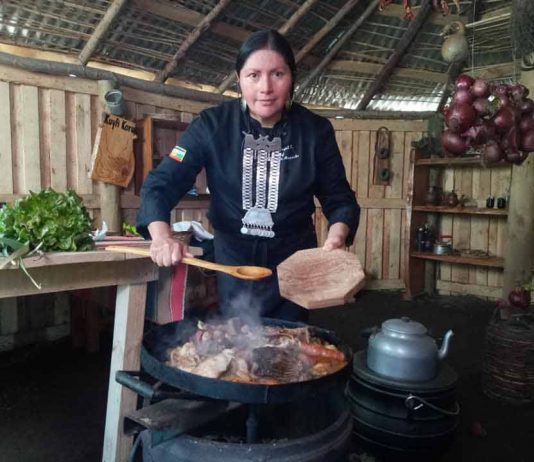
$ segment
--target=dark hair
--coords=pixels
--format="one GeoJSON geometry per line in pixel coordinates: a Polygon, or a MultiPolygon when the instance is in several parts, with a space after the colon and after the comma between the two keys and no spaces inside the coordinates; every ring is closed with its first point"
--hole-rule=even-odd
{"type": "Polygon", "coordinates": [[[261,30],[251,34],[241,46],[236,59],[235,65],[235,69],[238,75],[251,54],[259,50],[267,49],[272,50],[280,54],[288,66],[290,70],[292,78],[292,84],[289,96],[293,96],[296,74],[296,66],[294,54],[286,38],[281,34],[274,30],[261,30]]]}

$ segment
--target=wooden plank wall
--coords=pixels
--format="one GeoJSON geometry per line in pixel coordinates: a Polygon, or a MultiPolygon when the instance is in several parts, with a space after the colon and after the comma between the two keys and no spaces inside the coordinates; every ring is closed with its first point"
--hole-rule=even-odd
{"type": "MultiPolygon", "coordinates": [[[[89,177],[93,142],[101,117],[97,82],[74,78],[51,77],[0,66],[0,156],[3,173],[0,179],[0,202],[9,202],[29,192],[51,187],[59,191],[72,188],[82,197],[97,227],[100,223],[98,187],[89,177]]],[[[124,88],[128,119],[140,119],[147,114],[164,113],[177,115],[186,123],[206,105],[124,88]]],[[[198,206],[188,204],[175,210],[172,218],[176,221],[187,220],[197,220],[208,226],[205,216],[205,203],[199,202],[198,206]]],[[[124,221],[134,223],[139,200],[133,193],[133,184],[120,195],[124,221]]]]}
{"type": "MultiPolygon", "coordinates": [[[[405,209],[409,175],[411,142],[420,138],[427,125],[426,121],[416,120],[355,120],[333,120],[336,136],[350,184],[355,192],[361,208],[360,224],[355,241],[350,250],[358,256],[365,270],[368,280],[367,287],[373,289],[404,289],[404,242],[407,238],[405,209]],[[387,127],[391,133],[391,167],[392,175],[390,186],[373,185],[376,132],[381,127],[387,127]]],[[[327,231],[327,222],[319,211],[316,221],[316,226],[320,242],[324,241],[327,231]]]]}
{"type": "MultiPolygon", "coordinates": [[[[89,177],[93,141],[101,118],[97,82],[76,78],[50,77],[0,65],[0,202],[12,202],[30,191],[38,191],[49,186],[61,192],[71,187],[81,195],[96,225],[100,226],[99,188],[89,177]]],[[[39,341],[53,340],[69,334],[70,329],[69,298],[68,293],[0,300],[0,351],[8,350],[39,341]]],[[[198,113],[205,105],[128,89],[124,89],[129,119],[141,118],[148,113],[177,113],[183,121],[190,121],[194,113],[198,113]]],[[[172,216],[173,221],[198,220],[208,227],[205,202],[196,202],[176,209],[172,216]]],[[[122,192],[121,199],[123,218],[126,222],[134,223],[139,200],[134,194],[133,185],[122,192]]]]}
{"type": "MultiPolygon", "coordinates": [[[[442,215],[441,220],[441,235],[453,235],[453,247],[458,250],[466,249],[483,251],[495,256],[504,256],[506,250],[507,228],[506,217],[496,217],[449,215],[442,215]]],[[[486,199],[489,195],[496,197],[508,197],[510,190],[511,166],[491,168],[448,168],[443,171],[442,185],[445,191],[455,190],[459,197],[463,195],[478,202],[479,207],[484,207],[486,199]]],[[[502,279],[503,273],[501,269],[440,263],[436,286],[441,294],[467,293],[492,299],[501,297],[502,279]]]]}

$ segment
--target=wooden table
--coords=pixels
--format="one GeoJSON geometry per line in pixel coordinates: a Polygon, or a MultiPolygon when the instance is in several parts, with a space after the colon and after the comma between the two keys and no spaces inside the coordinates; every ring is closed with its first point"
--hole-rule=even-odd
{"type": "MultiPolygon", "coordinates": [[[[85,252],[48,253],[43,256],[32,257],[25,259],[26,266],[36,281],[42,285],[42,290],[37,289],[20,269],[11,266],[0,271],[0,298],[4,298],[108,286],[118,286],[117,293],[106,419],[102,461],[106,462],[119,461],[126,461],[132,443],[131,438],[123,435],[123,416],[136,409],[136,394],[115,382],[115,373],[119,370],[140,370],[140,350],[144,323],[147,283],[158,279],[158,269],[147,257],[99,251],[85,252]]],[[[0,266],[4,259],[0,257],[0,266]]]]}

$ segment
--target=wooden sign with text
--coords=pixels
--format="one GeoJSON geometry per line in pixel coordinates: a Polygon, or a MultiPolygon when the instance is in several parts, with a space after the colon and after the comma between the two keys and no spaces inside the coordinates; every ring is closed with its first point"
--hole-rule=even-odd
{"type": "Polygon", "coordinates": [[[124,187],[127,187],[131,180],[134,172],[135,164],[133,149],[133,141],[136,137],[135,132],[135,124],[127,119],[105,113],[103,122],[98,129],[93,149],[93,164],[91,172],[91,179],[113,184],[124,187]]]}

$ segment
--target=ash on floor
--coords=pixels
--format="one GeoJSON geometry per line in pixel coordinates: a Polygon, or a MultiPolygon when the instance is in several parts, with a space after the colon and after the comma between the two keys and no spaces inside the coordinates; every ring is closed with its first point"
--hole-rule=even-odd
{"type": "MultiPolygon", "coordinates": [[[[5,462],[94,462],[101,460],[111,342],[109,337],[103,335],[101,353],[89,354],[71,349],[68,339],[52,344],[27,348],[0,355],[0,449],[0,461],[5,462]]],[[[387,319],[408,316],[426,325],[435,337],[442,337],[449,328],[455,331],[447,361],[458,373],[458,399],[462,410],[457,437],[449,450],[439,458],[444,462],[472,461],[481,462],[525,462],[533,460],[531,447],[534,439],[534,406],[514,407],[488,398],[481,392],[480,379],[485,330],[495,304],[472,297],[426,297],[405,303],[398,292],[361,292],[354,303],[341,307],[312,311],[310,323],[336,332],[355,352],[365,348],[366,339],[360,335],[361,330],[376,325],[387,319]]],[[[379,460],[372,454],[352,451],[348,460],[370,462],[379,460]]]]}

